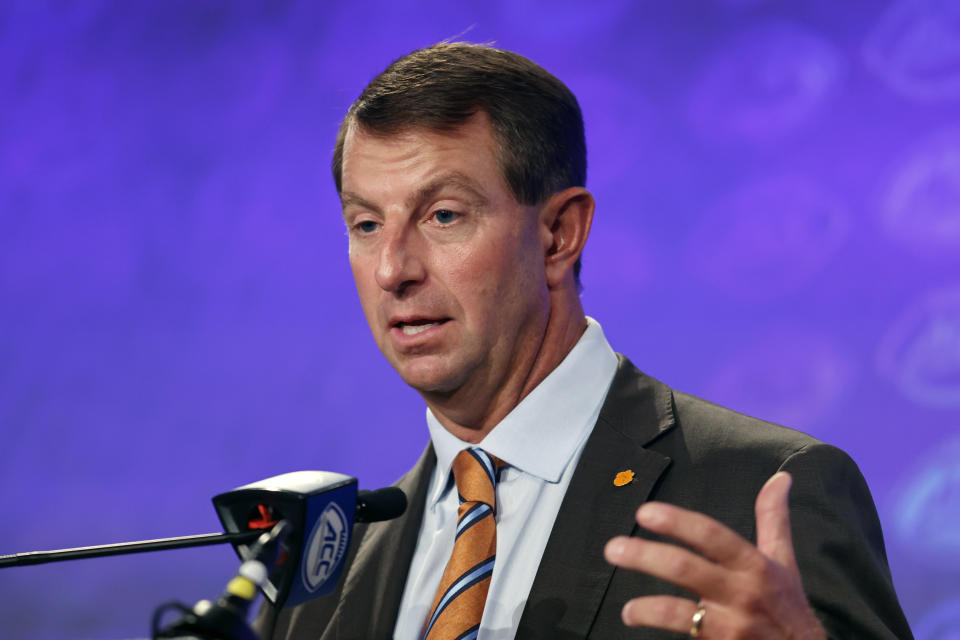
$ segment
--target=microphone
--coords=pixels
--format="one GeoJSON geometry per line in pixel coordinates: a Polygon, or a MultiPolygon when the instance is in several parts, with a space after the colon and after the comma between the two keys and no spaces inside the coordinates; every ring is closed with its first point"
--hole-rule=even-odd
{"type": "Polygon", "coordinates": [[[407,506],[406,496],[401,489],[394,487],[386,487],[374,491],[366,490],[359,491],[357,495],[357,505],[355,519],[355,523],[367,523],[388,520],[398,517],[403,514],[407,506]]]}

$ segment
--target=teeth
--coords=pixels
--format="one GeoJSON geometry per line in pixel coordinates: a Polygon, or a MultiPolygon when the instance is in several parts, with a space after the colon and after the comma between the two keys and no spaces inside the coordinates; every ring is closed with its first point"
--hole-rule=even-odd
{"type": "Polygon", "coordinates": [[[406,335],[415,335],[440,324],[436,322],[431,323],[421,324],[416,325],[406,324],[402,325],[401,330],[406,335]]]}

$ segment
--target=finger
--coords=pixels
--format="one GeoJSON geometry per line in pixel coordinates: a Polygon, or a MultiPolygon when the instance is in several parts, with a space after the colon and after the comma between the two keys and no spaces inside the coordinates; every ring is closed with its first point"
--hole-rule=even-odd
{"type": "Polygon", "coordinates": [[[637,514],[637,522],[646,529],[675,539],[695,549],[718,564],[731,568],[738,568],[756,559],[756,550],[754,546],[731,529],[714,519],[702,514],[665,503],[651,502],[641,506],[637,514]]]}
{"type": "Polygon", "coordinates": [[[604,551],[607,561],[616,566],[643,572],[682,587],[703,597],[722,597],[729,588],[725,578],[725,570],[706,559],[692,552],[674,545],[635,538],[622,536],[611,539],[605,547],[604,551]]]}
{"type": "Polygon", "coordinates": [[[792,570],[797,570],[792,541],[789,512],[789,492],[793,480],[788,472],[778,472],[768,479],[758,494],[755,506],[755,512],[757,528],[757,548],[767,557],[792,570]]]}
{"type": "Polygon", "coordinates": [[[689,633],[692,622],[692,618],[697,609],[697,604],[690,600],[682,598],[667,596],[647,596],[630,600],[624,606],[621,612],[622,621],[628,626],[638,626],[653,627],[683,633],[689,633]]]}

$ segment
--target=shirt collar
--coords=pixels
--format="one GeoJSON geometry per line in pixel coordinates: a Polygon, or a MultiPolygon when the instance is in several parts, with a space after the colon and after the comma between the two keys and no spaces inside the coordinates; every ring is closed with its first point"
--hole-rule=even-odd
{"type": "Polygon", "coordinates": [[[505,417],[491,431],[481,443],[474,445],[461,440],[446,430],[428,407],[427,422],[437,459],[436,486],[431,486],[430,503],[434,504],[441,499],[447,487],[453,460],[459,451],[476,445],[517,469],[551,483],[558,482],[570,461],[589,432],[616,371],[618,361],[598,322],[588,316],[586,330],[564,360],[505,417]]]}

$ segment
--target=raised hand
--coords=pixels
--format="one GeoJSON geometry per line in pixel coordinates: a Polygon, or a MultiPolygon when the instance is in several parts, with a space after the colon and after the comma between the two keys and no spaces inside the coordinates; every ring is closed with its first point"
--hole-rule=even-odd
{"type": "Polygon", "coordinates": [[[790,529],[788,497],[792,479],[787,472],[778,472],[763,485],[755,504],[757,542],[755,546],[721,523],[702,514],[664,503],[651,502],[640,507],[636,516],[638,523],[647,530],[672,538],[695,549],[699,554],[671,544],[623,536],[610,539],[605,548],[605,557],[611,564],[649,574],[673,583],[697,595],[700,602],[674,596],[651,596],[636,598],[627,602],[622,611],[623,622],[630,626],[656,627],[710,640],[745,639],[775,639],[822,640],[826,635],[806,600],[796,564],[790,529]]]}

